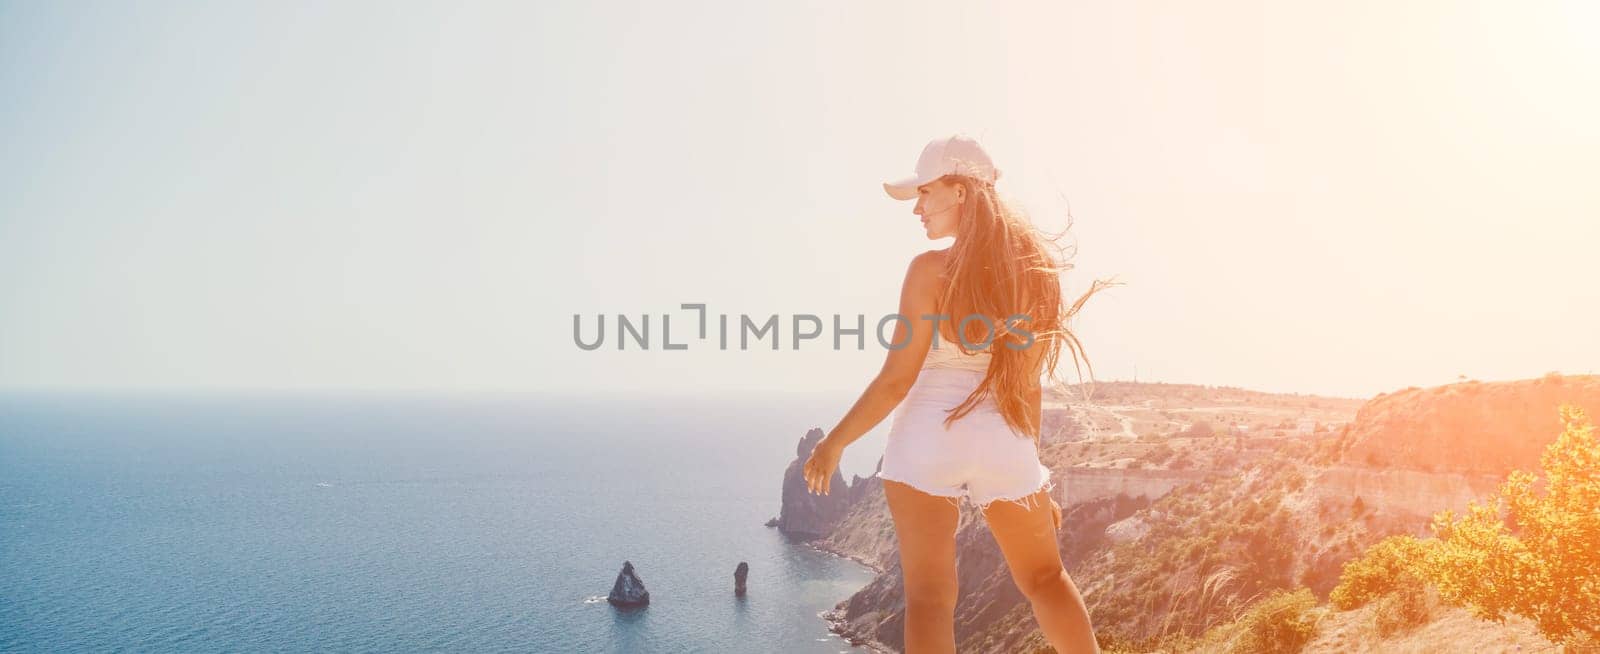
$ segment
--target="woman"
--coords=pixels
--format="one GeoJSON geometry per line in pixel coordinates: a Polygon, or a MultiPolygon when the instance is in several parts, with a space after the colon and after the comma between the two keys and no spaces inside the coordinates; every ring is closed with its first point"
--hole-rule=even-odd
{"type": "Polygon", "coordinates": [[[880,473],[897,536],[906,597],[905,644],[907,653],[954,652],[954,610],[957,598],[955,534],[961,495],[981,508],[1017,586],[1028,599],[1043,634],[1059,653],[1099,652],[1088,613],[1060,558],[1056,536],[1062,514],[1050,495],[1050,471],[1040,463],[1037,450],[1041,419],[1041,374],[1054,371],[1061,345],[1068,344],[1077,362],[1077,341],[1064,325],[1090,295],[1103,287],[1100,281],[1063,312],[1058,267],[1030,223],[996,196],[993,184],[1000,174],[978,142],[960,134],[931,141],[922,152],[912,177],[883,185],[892,198],[913,200],[929,239],[956,238],[950,248],[922,253],[912,260],[903,282],[896,330],[884,366],[851,409],[815,448],[803,471],[811,492],[825,494],[844,448],[895,411],[880,473]]]}

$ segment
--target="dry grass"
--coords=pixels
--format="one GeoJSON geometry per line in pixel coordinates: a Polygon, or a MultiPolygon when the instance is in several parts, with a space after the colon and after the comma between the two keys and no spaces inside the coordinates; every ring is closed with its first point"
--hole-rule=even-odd
{"type": "Polygon", "coordinates": [[[1330,609],[1321,622],[1319,633],[1302,652],[1307,654],[1335,653],[1453,654],[1459,652],[1478,654],[1516,653],[1527,654],[1561,654],[1563,649],[1540,636],[1531,622],[1512,616],[1504,625],[1476,618],[1467,609],[1438,604],[1436,595],[1430,589],[1426,596],[1426,605],[1430,620],[1417,626],[1404,626],[1407,621],[1392,615],[1397,600],[1378,600],[1358,609],[1342,612],[1330,609]]]}

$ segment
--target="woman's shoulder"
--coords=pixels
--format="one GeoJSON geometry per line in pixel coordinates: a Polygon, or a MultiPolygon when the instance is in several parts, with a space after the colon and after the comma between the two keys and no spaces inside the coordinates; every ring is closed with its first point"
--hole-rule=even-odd
{"type": "Polygon", "coordinates": [[[911,263],[911,268],[915,271],[933,276],[937,276],[943,272],[949,256],[949,248],[937,250],[927,250],[915,256],[911,263]]]}

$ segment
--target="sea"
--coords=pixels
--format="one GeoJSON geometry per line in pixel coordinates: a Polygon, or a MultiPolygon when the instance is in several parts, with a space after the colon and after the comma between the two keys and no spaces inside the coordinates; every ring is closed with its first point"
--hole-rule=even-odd
{"type": "MultiPolygon", "coordinates": [[[[0,652],[843,652],[852,650],[818,616],[869,582],[871,570],[788,539],[764,523],[779,511],[782,476],[807,428],[833,426],[855,399],[842,393],[594,396],[397,393],[62,393],[0,394],[0,652]],[[649,607],[624,611],[604,601],[624,561],[631,561],[651,596],[649,607]],[[740,561],[749,563],[748,593],[733,594],[733,572],[740,561]]],[[[880,453],[887,420],[845,453],[844,473],[869,475],[880,453]]]]}

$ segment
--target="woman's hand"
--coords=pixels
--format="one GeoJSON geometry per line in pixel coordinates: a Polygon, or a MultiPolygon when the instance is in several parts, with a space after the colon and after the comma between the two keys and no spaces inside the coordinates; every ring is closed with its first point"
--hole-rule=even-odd
{"type": "Polygon", "coordinates": [[[1053,524],[1056,530],[1060,530],[1063,515],[1061,506],[1051,496],[1050,500],[1053,524]]]}
{"type": "Polygon", "coordinates": [[[803,468],[803,475],[807,483],[808,491],[814,494],[828,494],[830,490],[831,479],[838,465],[842,452],[842,447],[836,445],[829,438],[825,438],[817,444],[803,468]]]}

